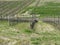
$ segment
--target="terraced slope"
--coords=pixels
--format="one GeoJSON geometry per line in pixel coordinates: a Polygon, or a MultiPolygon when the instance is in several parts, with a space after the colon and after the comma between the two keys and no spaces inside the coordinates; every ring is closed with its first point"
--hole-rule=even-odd
{"type": "Polygon", "coordinates": [[[9,16],[7,15],[11,16],[15,16],[14,15],[19,13],[20,12],[29,5],[33,2],[35,1],[33,0],[24,0],[26,1],[23,0],[21,1],[0,1],[0,16],[9,16]]]}

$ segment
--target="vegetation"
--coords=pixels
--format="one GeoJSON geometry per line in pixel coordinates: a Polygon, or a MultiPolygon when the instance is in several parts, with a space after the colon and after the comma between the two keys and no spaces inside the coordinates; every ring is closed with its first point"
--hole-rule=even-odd
{"type": "Polygon", "coordinates": [[[22,1],[0,1],[0,6],[1,4],[0,9],[0,16],[3,16],[1,15],[6,16],[12,16],[17,14],[23,10],[27,7],[29,7],[27,6],[34,2],[34,0],[30,0],[32,1],[28,0],[24,1],[25,0],[22,1]]]}
{"type": "Polygon", "coordinates": [[[9,26],[7,21],[0,21],[0,44],[3,44],[3,45],[6,44],[6,45],[9,45],[9,42],[12,45],[14,44],[14,45],[23,45],[24,44],[24,45],[31,44],[31,45],[41,45],[44,44],[44,45],[52,45],[52,44],[60,45],[59,41],[60,42],[60,35],[59,34],[60,34],[60,31],[55,27],[53,25],[48,24],[41,21],[39,21],[35,26],[34,28],[35,28],[34,30],[30,29],[29,25],[30,25],[30,23],[19,23],[12,26],[9,25],[9,26]],[[2,41],[4,41],[2,42],[2,41]],[[4,43],[3,43],[4,42],[4,43]]]}
{"type": "Polygon", "coordinates": [[[36,7],[29,7],[29,8],[24,11],[26,11],[30,9],[32,9],[32,14],[40,14],[40,17],[55,17],[53,16],[57,17],[60,16],[60,3],[58,3],[48,2],[50,3],[46,2],[45,5],[40,6],[36,7]]]}
{"type": "MultiPolygon", "coordinates": [[[[52,23],[53,24],[45,23],[45,22],[40,21],[38,23],[36,23],[36,25],[34,26],[34,29],[30,29],[30,23],[28,23],[27,22],[25,23],[25,22],[19,22],[19,23],[15,22],[12,23],[12,26],[11,25],[9,25],[8,21],[0,20],[0,45],[60,45],[60,29],[57,28],[58,25],[52,23]],[[13,25],[14,24],[14,25],[13,25]]],[[[60,6],[58,4],[55,5],[55,3],[53,3],[54,7],[52,7],[52,3],[51,4],[49,3],[48,5],[42,6],[41,7],[30,7],[28,8],[24,11],[31,9],[33,10],[31,14],[40,14],[41,15],[40,17],[47,17],[47,16],[52,16],[53,17],[55,15],[55,16],[60,16],[60,15],[59,15],[60,13],[59,12],[60,11],[60,8],[58,6],[60,6]],[[55,6],[58,5],[56,8],[55,6]],[[34,9],[34,10],[33,9],[34,9]]],[[[14,7],[15,5],[11,7],[14,7]]]]}

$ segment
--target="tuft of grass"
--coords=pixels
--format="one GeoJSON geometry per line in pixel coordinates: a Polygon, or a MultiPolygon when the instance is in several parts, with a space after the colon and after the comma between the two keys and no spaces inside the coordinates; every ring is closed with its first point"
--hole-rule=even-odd
{"type": "Polygon", "coordinates": [[[34,32],[31,30],[25,29],[24,32],[28,34],[30,34],[34,32]]]}

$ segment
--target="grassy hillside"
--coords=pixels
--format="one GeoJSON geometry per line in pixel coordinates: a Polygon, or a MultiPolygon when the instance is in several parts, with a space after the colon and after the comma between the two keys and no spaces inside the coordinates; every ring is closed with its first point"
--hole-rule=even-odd
{"type": "Polygon", "coordinates": [[[22,44],[27,45],[60,45],[59,41],[60,43],[60,34],[59,36],[60,32],[60,31],[52,25],[50,24],[45,23],[41,21],[40,21],[36,24],[34,29],[32,29],[34,30],[30,29],[29,25],[31,24],[29,23],[19,23],[15,25],[11,26],[8,25],[7,21],[0,21],[0,45],[3,45],[1,44],[6,45],[24,45],[22,44]]]}
{"type": "MultiPolygon", "coordinates": [[[[30,29],[30,23],[27,23],[27,22],[19,22],[18,24],[17,22],[14,22],[13,25],[9,25],[8,21],[3,21],[3,20],[2,21],[0,20],[0,45],[60,45],[60,29],[57,28],[58,25],[59,25],[60,28],[60,25],[59,24],[57,25],[57,24],[54,23],[46,23],[46,22],[39,21],[38,23],[37,22],[35,26],[34,29],[30,29]]],[[[52,18],[55,15],[55,16],[60,16],[59,14],[60,14],[59,12],[60,12],[60,7],[59,6],[60,6],[60,3],[56,4],[55,3],[51,3],[51,2],[43,6],[40,7],[30,7],[27,9],[25,11],[27,10],[32,9],[32,14],[34,13],[34,14],[40,14],[41,15],[40,17],[47,17],[47,16],[51,16],[52,18]],[[52,5],[53,4],[53,5],[52,5]],[[34,8],[35,8],[35,9],[34,8]],[[34,10],[33,10],[34,9],[34,10]]]]}
{"type": "Polygon", "coordinates": [[[26,10],[32,9],[32,14],[40,14],[40,17],[50,17],[48,16],[53,17],[55,16],[56,17],[60,16],[60,3],[48,2],[46,2],[45,5],[35,7],[33,6],[34,7],[30,7],[26,10]]]}

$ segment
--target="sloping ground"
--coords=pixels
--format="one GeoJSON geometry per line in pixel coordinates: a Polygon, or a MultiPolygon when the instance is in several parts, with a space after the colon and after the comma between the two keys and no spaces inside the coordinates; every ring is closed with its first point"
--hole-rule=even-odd
{"type": "MultiPolygon", "coordinates": [[[[37,5],[40,6],[45,5],[46,2],[56,2],[60,3],[60,0],[40,0],[40,3],[37,5]]],[[[31,5],[29,6],[35,6],[38,1],[39,0],[36,0],[35,3],[34,3],[31,5]]]]}
{"type": "Polygon", "coordinates": [[[60,19],[60,14],[59,16],[60,12],[60,3],[51,2],[47,2],[43,5],[38,7],[39,6],[36,7],[32,6],[27,8],[24,12],[30,10],[31,9],[33,11],[29,11],[33,14],[37,14],[40,15],[40,19],[42,16],[42,18],[46,17],[50,18],[48,17],[52,17],[56,18],[54,17],[58,18],[59,17],[60,19]]]}
{"type": "Polygon", "coordinates": [[[21,13],[21,11],[28,7],[30,4],[34,2],[34,0],[24,0],[26,1],[23,0],[21,1],[0,1],[0,16],[4,17],[7,16],[13,16],[19,13],[21,13]]]}
{"type": "Polygon", "coordinates": [[[60,43],[60,34],[59,36],[60,32],[58,29],[54,29],[56,28],[52,25],[39,21],[35,26],[33,30],[31,29],[30,29],[29,25],[31,24],[29,23],[19,23],[16,25],[12,26],[8,26],[8,25],[7,21],[3,21],[1,22],[0,20],[0,45],[60,45],[59,41],[60,43]]]}

